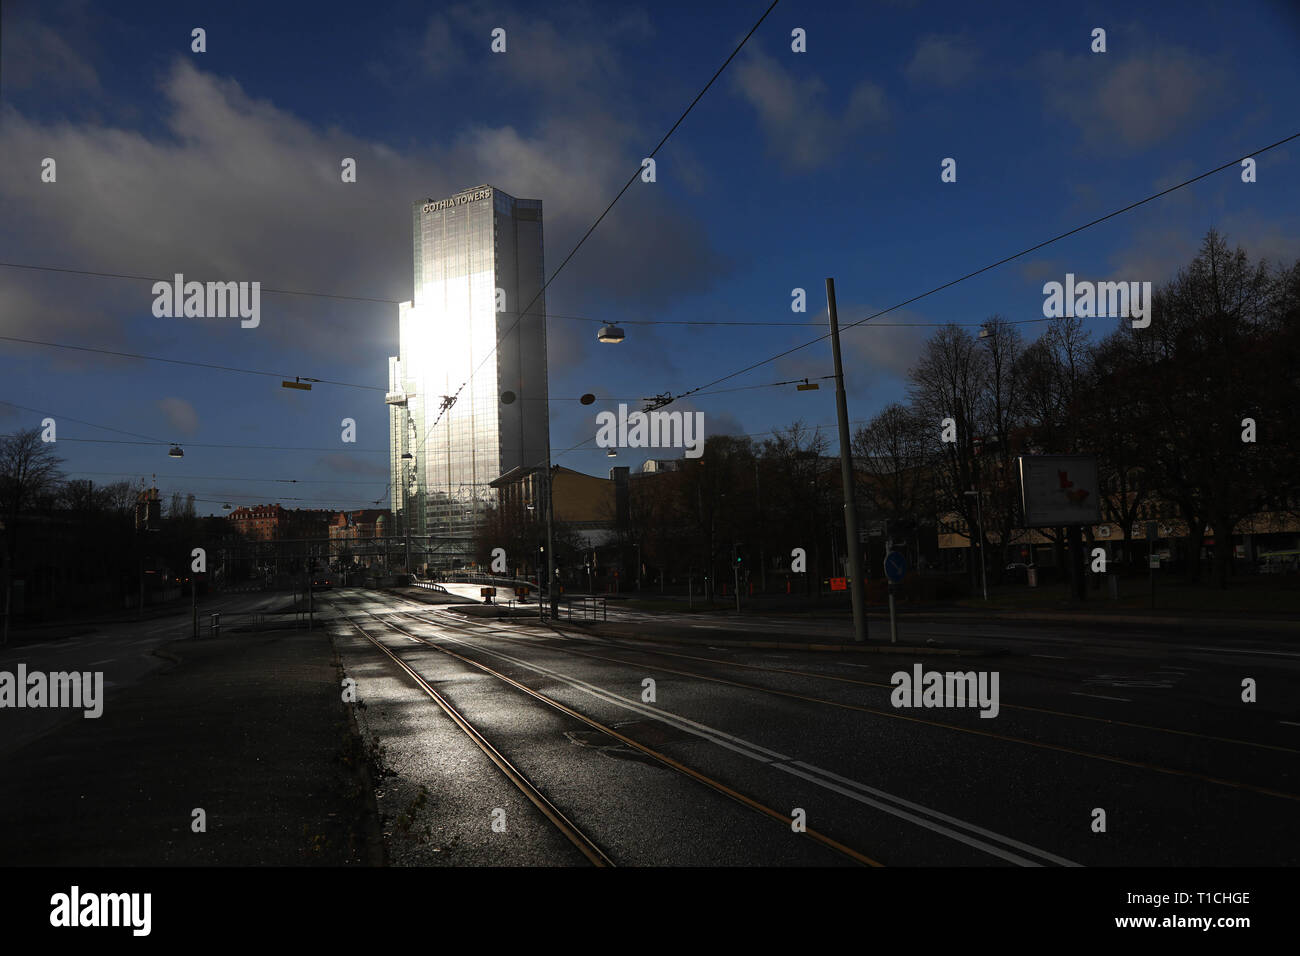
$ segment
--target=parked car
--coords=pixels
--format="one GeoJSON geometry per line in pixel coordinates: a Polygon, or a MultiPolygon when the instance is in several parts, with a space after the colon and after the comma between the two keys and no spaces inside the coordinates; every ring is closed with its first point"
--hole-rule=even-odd
{"type": "Polygon", "coordinates": [[[1003,577],[1006,582],[1015,584],[1018,583],[1023,584],[1028,582],[1028,574],[1029,570],[1035,568],[1036,565],[1016,562],[1007,565],[1004,570],[1003,577]]]}

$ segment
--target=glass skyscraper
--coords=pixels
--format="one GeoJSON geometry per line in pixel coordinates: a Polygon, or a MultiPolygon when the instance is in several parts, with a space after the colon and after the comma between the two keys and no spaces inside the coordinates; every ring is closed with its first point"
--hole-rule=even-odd
{"type": "Polygon", "coordinates": [[[399,305],[399,355],[389,359],[389,388],[392,501],[397,531],[434,539],[427,560],[435,567],[462,563],[472,552],[472,539],[495,495],[489,482],[515,467],[545,466],[549,444],[545,311],[541,200],[516,199],[486,184],[441,200],[426,199],[413,203],[414,299],[399,305]]]}

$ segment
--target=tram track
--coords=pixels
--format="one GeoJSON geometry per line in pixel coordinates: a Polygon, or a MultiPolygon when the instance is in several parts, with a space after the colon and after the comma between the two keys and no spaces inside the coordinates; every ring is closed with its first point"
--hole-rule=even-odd
{"type": "MultiPolygon", "coordinates": [[[[408,639],[435,649],[507,684],[543,704],[641,753],[673,771],[781,824],[789,831],[791,817],[688,765],[480,662],[459,654],[384,618],[364,608],[361,612],[408,639]]],[[[352,614],[331,602],[340,619],[348,623],[390,659],[429,696],[489,757],[492,761],[595,866],[614,866],[614,861],[517,768],[413,667],[354,620],[352,614]]],[[[858,864],[875,867],[884,865],[873,858],[810,827],[800,833],[829,850],[858,864]]]]}
{"type": "MultiPolygon", "coordinates": [[[[566,683],[593,696],[672,726],[810,783],[943,836],[1016,866],[1078,866],[1076,863],[1013,838],[869,786],[688,719],[643,706],[552,670],[490,650],[486,652],[566,683]]],[[[477,660],[452,651],[434,639],[421,636],[375,612],[364,611],[403,634],[500,679],[669,766],[789,826],[790,816],[737,793],[733,789],[694,770],[606,725],[592,719],[477,660]]],[[[456,631],[469,638],[500,637],[498,630],[448,619],[431,621],[405,611],[387,612],[387,616],[410,616],[425,624],[456,631]]],[[[472,642],[445,634],[440,640],[476,647],[472,642]]],[[[810,829],[809,833],[817,842],[837,843],[810,829]]],[[[871,859],[852,850],[850,855],[860,862],[871,859]]]]}
{"type": "MultiPolygon", "coordinates": [[[[1109,763],[1161,774],[1180,777],[1278,799],[1300,802],[1300,794],[1174,767],[971,727],[849,702],[833,700],[663,665],[650,665],[572,648],[560,648],[549,644],[550,650],[633,667],[657,666],[663,672],[759,693],[799,700],[813,704],[866,713],[878,717],[909,722],[1109,763]]],[[[818,674],[703,658],[692,658],[725,666],[734,666],[889,689],[893,686],[830,675],[818,674]]],[[[1251,746],[1290,753],[1297,752],[1291,748],[1199,734],[1118,721],[1106,721],[1137,729],[1164,732],[1211,740],[1215,742],[1251,746]]],[[[421,615],[426,612],[399,612],[410,618],[437,626],[466,627],[442,614],[443,620],[436,621],[421,615]]],[[[1069,718],[1081,715],[1011,704],[1002,706],[1069,718]]],[[[627,648],[625,644],[619,644],[627,650],[652,656],[691,656],[655,649],[627,648]]],[[[496,628],[487,628],[489,635],[498,639],[536,645],[496,628]]],[[[481,628],[474,633],[482,634],[485,629],[481,628]]]]}

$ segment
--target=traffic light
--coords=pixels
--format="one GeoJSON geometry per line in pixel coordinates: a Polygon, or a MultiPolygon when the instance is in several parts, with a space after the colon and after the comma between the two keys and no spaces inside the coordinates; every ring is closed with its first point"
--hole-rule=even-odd
{"type": "Polygon", "coordinates": [[[733,545],[733,556],[735,565],[739,566],[743,564],[743,555],[742,546],[738,543],[733,545]]]}

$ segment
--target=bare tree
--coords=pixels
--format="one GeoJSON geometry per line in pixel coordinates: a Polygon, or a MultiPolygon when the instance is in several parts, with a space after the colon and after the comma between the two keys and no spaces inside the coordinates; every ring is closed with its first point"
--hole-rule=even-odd
{"type": "Polygon", "coordinates": [[[1021,536],[1019,480],[1016,461],[1026,437],[1023,413],[1022,382],[1024,343],[1018,328],[1000,315],[994,315],[983,323],[980,341],[986,353],[986,373],[977,409],[977,452],[983,484],[978,488],[985,496],[984,517],[987,524],[997,531],[1001,557],[994,569],[996,579],[1001,580],[1009,549],[1021,536]]]}
{"type": "MultiPolygon", "coordinates": [[[[960,326],[950,324],[938,330],[928,342],[918,364],[909,374],[909,395],[916,413],[924,423],[923,434],[935,462],[935,479],[938,513],[956,513],[970,530],[969,539],[973,556],[976,545],[984,554],[984,542],[976,540],[979,529],[975,501],[966,491],[981,487],[980,464],[975,451],[975,441],[980,431],[980,405],[988,377],[988,356],[979,346],[977,339],[960,326]],[[945,419],[950,419],[956,434],[944,426],[945,419]]],[[[976,561],[970,560],[969,566],[973,581],[977,573],[976,561]]]]}
{"type": "Polygon", "coordinates": [[[1292,371],[1277,368],[1274,332],[1269,321],[1279,286],[1266,262],[1252,263],[1242,248],[1230,249],[1220,234],[1210,229],[1196,258],[1156,295],[1149,329],[1121,329],[1137,362],[1129,385],[1157,428],[1147,443],[1148,464],[1156,494],[1176,504],[1188,528],[1188,577],[1195,582],[1200,576],[1200,555],[1207,530],[1214,530],[1214,583],[1225,588],[1231,567],[1233,534],[1241,520],[1262,510],[1269,501],[1270,454],[1262,454],[1258,443],[1243,442],[1243,420],[1261,414],[1280,399],[1269,396],[1270,383],[1286,382],[1292,371]]]}
{"type": "Polygon", "coordinates": [[[21,523],[27,511],[40,499],[53,496],[63,476],[61,469],[62,460],[56,457],[50,444],[42,441],[40,429],[27,429],[0,437],[0,509],[4,522],[4,610],[5,620],[2,643],[8,642],[12,602],[12,578],[22,530],[21,523]]]}
{"type": "Polygon", "coordinates": [[[793,548],[803,548],[808,558],[808,571],[803,576],[806,592],[813,591],[813,581],[821,581],[824,553],[821,546],[832,523],[831,513],[838,499],[831,490],[839,485],[838,472],[823,466],[830,440],[819,430],[808,428],[801,420],[783,429],[774,431],[771,438],[763,439],[761,457],[766,466],[763,488],[764,522],[767,529],[767,553],[780,556],[780,564],[788,566],[793,548]]]}
{"type": "Polygon", "coordinates": [[[920,521],[932,514],[934,494],[923,421],[912,410],[898,403],[891,403],[854,434],[852,441],[858,492],[867,505],[866,513],[881,516],[896,527],[904,527],[912,532],[913,544],[910,559],[915,567],[919,557],[919,541],[917,534],[920,521]]]}
{"type": "Polygon", "coordinates": [[[1134,377],[1143,374],[1132,352],[1132,339],[1121,331],[1104,338],[1092,351],[1082,410],[1083,441],[1086,447],[1097,453],[1099,493],[1103,519],[1120,525],[1124,532],[1123,558],[1131,562],[1136,554],[1133,530],[1152,497],[1152,482],[1148,451],[1158,432],[1158,424],[1153,411],[1145,402],[1142,389],[1133,387],[1134,377]]]}

